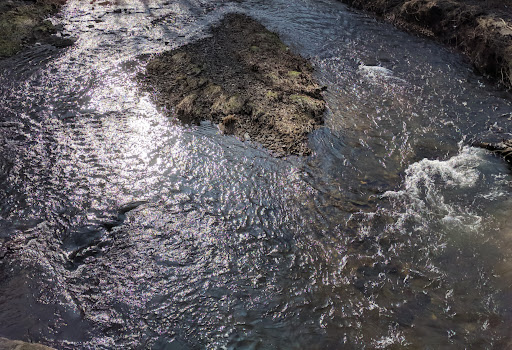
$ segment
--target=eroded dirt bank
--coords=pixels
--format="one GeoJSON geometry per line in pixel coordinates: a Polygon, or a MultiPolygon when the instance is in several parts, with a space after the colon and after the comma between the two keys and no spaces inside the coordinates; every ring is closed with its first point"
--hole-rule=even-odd
{"type": "Polygon", "coordinates": [[[10,0],[10,1],[0,1],[0,58],[12,56],[18,52],[24,47],[38,41],[48,43],[58,47],[64,47],[73,44],[73,40],[69,38],[63,38],[53,35],[59,31],[47,18],[52,15],[58,12],[66,0],[10,0]]]}
{"type": "Polygon", "coordinates": [[[374,13],[399,27],[419,34],[436,38],[444,43],[455,47],[467,55],[477,70],[481,73],[492,77],[508,88],[512,88],[512,3],[505,1],[491,0],[487,1],[479,0],[367,0],[340,0],[351,6],[374,13]]]}
{"type": "Polygon", "coordinates": [[[323,123],[324,101],[321,94],[322,89],[315,81],[312,74],[313,68],[305,59],[293,53],[280,41],[279,37],[251,18],[240,14],[228,14],[211,32],[212,36],[155,57],[148,62],[146,69],[139,77],[145,89],[156,92],[155,97],[158,105],[162,107],[172,116],[187,124],[196,124],[203,120],[209,120],[218,125],[223,134],[232,134],[244,140],[256,141],[277,155],[305,155],[310,153],[307,143],[307,134],[323,123]]]}

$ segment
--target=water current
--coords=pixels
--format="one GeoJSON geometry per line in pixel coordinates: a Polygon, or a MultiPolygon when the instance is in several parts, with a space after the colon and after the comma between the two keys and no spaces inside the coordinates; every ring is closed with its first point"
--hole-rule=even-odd
{"type": "Polygon", "coordinates": [[[59,17],[52,19],[79,40],[65,51],[41,44],[0,63],[0,336],[45,343],[60,349],[502,349],[512,345],[512,210],[510,170],[499,158],[468,145],[476,138],[494,141],[512,136],[512,98],[473,73],[462,57],[429,40],[414,37],[331,0],[243,0],[237,1],[177,0],[118,1],[114,4],[70,0],[59,17]],[[326,125],[309,136],[313,156],[275,158],[258,145],[219,134],[215,125],[183,126],[164,116],[133,79],[152,54],[183,45],[208,34],[208,27],[230,12],[248,13],[279,34],[289,47],[312,61],[321,84],[326,85],[326,125]]]}

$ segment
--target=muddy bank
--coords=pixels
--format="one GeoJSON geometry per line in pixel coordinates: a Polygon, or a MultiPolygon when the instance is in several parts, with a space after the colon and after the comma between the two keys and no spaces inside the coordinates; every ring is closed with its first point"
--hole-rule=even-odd
{"type": "Polygon", "coordinates": [[[462,1],[452,0],[340,0],[351,6],[374,13],[401,28],[415,33],[435,38],[462,51],[470,60],[476,69],[482,74],[490,76],[508,88],[512,88],[512,4],[504,1],[491,0],[487,1],[473,0],[462,1]]]}
{"type": "Polygon", "coordinates": [[[196,124],[203,120],[209,120],[218,125],[221,132],[259,143],[277,155],[306,155],[310,153],[307,143],[307,134],[323,123],[324,101],[321,94],[322,89],[314,80],[312,66],[303,58],[293,53],[284,45],[276,34],[269,31],[255,20],[240,14],[229,14],[211,30],[211,37],[159,55],[149,61],[145,71],[138,77],[145,89],[155,92],[156,103],[165,109],[168,114],[186,124],[196,124]]]}
{"type": "Polygon", "coordinates": [[[38,42],[51,44],[57,47],[65,47],[73,44],[73,40],[69,38],[64,38],[54,35],[60,30],[50,22],[47,18],[52,15],[56,14],[60,9],[66,0],[38,0],[34,1],[11,0],[0,2],[0,58],[8,57],[13,55],[20,51],[25,46],[38,42]]]}
{"type": "Polygon", "coordinates": [[[0,337],[0,350],[54,350],[54,349],[46,346],[34,343],[28,343],[20,341],[15,340],[11,340],[4,338],[0,337]]]}

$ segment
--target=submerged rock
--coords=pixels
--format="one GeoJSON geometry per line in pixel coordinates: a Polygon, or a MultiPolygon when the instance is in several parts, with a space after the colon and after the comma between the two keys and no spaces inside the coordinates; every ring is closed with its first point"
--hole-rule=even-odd
{"type": "Polygon", "coordinates": [[[144,72],[138,76],[145,90],[156,91],[156,103],[163,108],[172,116],[187,124],[198,124],[203,120],[209,120],[217,124],[222,133],[257,142],[278,155],[306,155],[310,153],[307,143],[307,134],[322,125],[325,103],[321,94],[323,90],[314,80],[312,67],[304,58],[292,53],[276,34],[269,31],[255,20],[242,14],[229,14],[211,31],[212,36],[171,51],[156,56],[149,61],[144,72]]]}

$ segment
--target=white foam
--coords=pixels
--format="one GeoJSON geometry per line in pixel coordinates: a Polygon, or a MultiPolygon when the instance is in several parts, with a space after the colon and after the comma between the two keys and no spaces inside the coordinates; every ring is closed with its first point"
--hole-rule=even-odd
{"type": "Polygon", "coordinates": [[[458,155],[446,160],[436,160],[424,159],[418,162],[411,164],[405,172],[405,178],[401,191],[387,191],[382,197],[388,198],[397,203],[399,207],[406,208],[401,214],[397,224],[400,225],[412,217],[416,222],[428,225],[434,220],[447,229],[477,230],[481,226],[482,218],[468,209],[463,201],[470,201],[482,191],[493,190],[483,188],[479,182],[482,174],[479,168],[485,161],[485,150],[469,147],[463,147],[458,155]]]}
{"type": "Polygon", "coordinates": [[[360,73],[369,77],[389,77],[393,75],[393,73],[391,70],[384,67],[379,66],[375,66],[359,65],[358,70],[360,73]]]}

